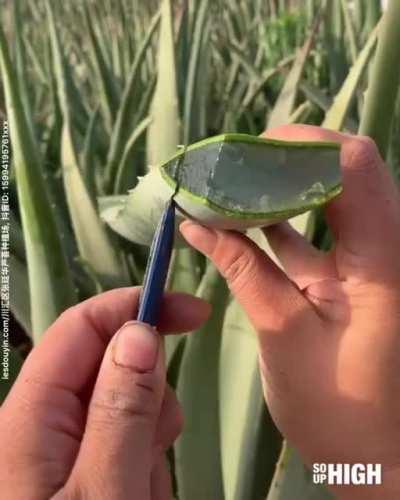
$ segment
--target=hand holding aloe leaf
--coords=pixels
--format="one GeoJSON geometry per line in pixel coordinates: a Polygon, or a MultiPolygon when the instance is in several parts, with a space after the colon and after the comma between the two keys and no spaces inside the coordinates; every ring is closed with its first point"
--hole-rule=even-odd
{"type": "MultiPolygon", "coordinates": [[[[226,279],[232,292],[245,310],[257,331],[260,349],[260,363],[265,395],[271,414],[282,433],[309,464],[328,461],[332,463],[382,463],[384,486],[363,498],[396,498],[400,490],[398,465],[400,457],[400,437],[397,422],[400,408],[397,396],[400,390],[397,373],[400,348],[399,332],[400,328],[400,270],[398,259],[400,244],[400,199],[398,191],[371,140],[308,126],[284,126],[268,133],[269,137],[280,139],[340,142],[342,147],[343,194],[326,207],[326,216],[336,238],[336,246],[329,254],[317,250],[287,224],[276,225],[264,230],[283,266],[284,272],[256,245],[243,235],[230,231],[204,227],[189,221],[181,224],[181,231],[189,243],[210,258],[226,279]]],[[[352,498],[354,486],[340,489],[341,498],[352,498]]]]}

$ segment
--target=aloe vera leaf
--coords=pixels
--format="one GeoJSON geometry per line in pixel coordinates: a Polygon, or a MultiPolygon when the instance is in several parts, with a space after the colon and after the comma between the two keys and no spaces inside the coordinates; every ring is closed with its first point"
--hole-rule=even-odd
{"type": "Polygon", "coordinates": [[[187,498],[192,500],[215,499],[224,498],[220,452],[220,431],[218,402],[219,398],[218,369],[221,335],[221,331],[225,314],[225,307],[229,294],[225,281],[210,262],[202,279],[197,295],[215,305],[209,321],[199,331],[187,338],[179,375],[177,390],[178,397],[182,405],[185,416],[185,429],[175,445],[176,471],[179,498],[187,498]]]}
{"type": "Polygon", "coordinates": [[[225,497],[237,500],[246,500],[250,498],[265,498],[273,474],[275,462],[279,455],[281,438],[268,414],[262,390],[258,362],[258,349],[256,335],[245,313],[236,301],[232,300],[227,309],[224,323],[219,372],[220,402],[221,450],[225,497]]]}
{"type": "Polygon", "coordinates": [[[150,166],[159,165],[175,153],[180,142],[180,121],[178,105],[177,84],[173,22],[171,0],[163,0],[161,8],[161,22],[158,55],[158,72],[157,83],[150,112],[151,120],[147,136],[147,161],[150,166]]]}
{"type": "Polygon", "coordinates": [[[117,169],[114,189],[114,193],[117,194],[125,191],[127,188],[126,184],[128,179],[133,176],[131,160],[132,154],[136,145],[138,141],[147,129],[151,121],[151,117],[147,117],[142,120],[137,126],[132,133],[126,144],[125,148],[120,164],[117,169]]]}
{"type": "Polygon", "coordinates": [[[328,58],[328,67],[330,74],[329,80],[331,93],[334,95],[341,86],[346,76],[348,67],[347,65],[346,50],[343,34],[343,15],[341,5],[339,1],[333,2],[328,0],[326,3],[326,22],[324,23],[325,37],[325,42],[328,58]]]}
{"type": "Polygon", "coordinates": [[[66,65],[59,38],[55,28],[53,14],[48,4],[49,20],[50,24],[54,62],[57,78],[57,86],[60,103],[63,113],[63,127],[61,149],[63,179],[68,207],[79,251],[80,257],[89,264],[105,287],[129,284],[128,274],[111,242],[104,226],[98,215],[82,177],[81,171],[79,167],[77,153],[71,128],[72,113],[71,104],[71,96],[67,86],[66,65]]]}
{"type": "Polygon", "coordinates": [[[8,113],[13,151],[13,163],[17,180],[18,196],[25,242],[29,277],[29,286],[31,301],[32,329],[34,340],[38,341],[42,334],[61,312],[76,302],[76,296],[72,278],[57,230],[54,215],[49,200],[46,183],[43,178],[38,150],[30,129],[27,123],[16,81],[16,76],[12,67],[4,34],[0,26],[0,66],[2,71],[6,102],[8,113]]]}
{"type": "Polygon", "coordinates": [[[196,101],[199,97],[196,93],[196,85],[198,81],[201,64],[202,51],[204,50],[204,38],[207,31],[205,27],[209,19],[208,13],[209,11],[210,0],[199,0],[198,8],[194,22],[193,31],[193,37],[191,45],[190,58],[187,77],[184,107],[183,132],[183,140],[184,144],[188,144],[193,140],[199,139],[195,136],[197,132],[194,126],[196,118],[194,114],[196,109],[199,109],[196,101]]]}
{"type": "Polygon", "coordinates": [[[100,199],[100,210],[103,218],[113,229],[126,238],[141,244],[149,244],[164,206],[175,190],[177,163],[181,163],[180,187],[175,199],[183,213],[207,225],[229,229],[243,229],[260,226],[286,219],[323,204],[338,194],[340,189],[339,145],[320,143],[291,143],[269,140],[241,134],[227,134],[202,141],[187,148],[186,153],[180,153],[160,168],[154,169],[141,180],[127,198],[100,199]]]}
{"type": "Polygon", "coordinates": [[[124,150],[127,138],[131,132],[132,128],[132,115],[136,104],[135,99],[137,88],[139,84],[140,74],[141,67],[155,32],[158,27],[160,20],[160,13],[158,12],[154,17],[149,27],[145,38],[137,49],[136,55],[131,67],[123,93],[113,129],[110,142],[110,147],[104,174],[105,180],[105,186],[108,187],[108,191],[112,190],[116,170],[121,160],[124,150]]]}
{"type": "Polygon", "coordinates": [[[268,70],[262,75],[258,79],[258,83],[251,90],[250,87],[244,99],[241,107],[243,111],[253,104],[255,99],[266,85],[267,85],[268,81],[281,72],[290,64],[294,61],[294,56],[288,56],[272,69],[268,70]]]}
{"type": "Polygon", "coordinates": [[[390,133],[400,81],[400,72],[398,68],[400,57],[400,2],[396,0],[390,0],[382,21],[377,48],[370,76],[370,81],[366,96],[359,132],[360,134],[369,136],[376,142],[381,154],[385,159],[389,143],[390,133]]]}
{"type": "Polygon", "coordinates": [[[101,107],[105,120],[107,130],[111,131],[115,116],[115,111],[117,102],[115,85],[106,62],[104,58],[92,25],[92,21],[88,11],[88,8],[84,2],[82,5],[86,29],[87,29],[87,38],[89,42],[89,47],[92,65],[96,74],[96,82],[98,86],[98,91],[101,107]]]}
{"type": "Polygon", "coordinates": [[[262,223],[269,219],[285,218],[304,212],[308,209],[327,201],[336,194],[340,184],[339,153],[339,145],[323,143],[290,143],[240,134],[225,134],[196,143],[177,155],[161,167],[161,175],[174,190],[179,178],[179,190],[176,197],[178,206],[191,216],[204,222],[223,223],[227,229],[240,228],[240,223],[244,221],[244,227],[258,225],[253,221],[263,219],[262,223]],[[232,219],[233,227],[229,227],[226,218],[232,219]],[[217,214],[208,220],[209,211],[217,214]],[[246,224],[246,220],[253,220],[251,224],[246,224]],[[191,205],[200,204],[194,209],[191,205]],[[324,167],[324,176],[320,169],[324,167]]]}
{"type": "Polygon", "coordinates": [[[306,123],[308,117],[312,109],[312,103],[309,101],[305,101],[299,105],[293,112],[290,116],[289,118],[289,122],[290,124],[297,123],[306,123]]]}
{"type": "Polygon", "coordinates": [[[62,149],[63,176],[67,200],[76,239],[81,258],[88,262],[98,277],[101,283],[107,287],[129,285],[128,274],[111,242],[92,202],[81,175],[68,121],[66,121],[63,128],[62,149]]]}
{"type": "Polygon", "coordinates": [[[65,56],[62,50],[59,36],[53,11],[53,4],[46,0],[45,3],[48,20],[51,46],[52,60],[57,88],[59,102],[63,115],[68,117],[74,125],[83,135],[86,130],[86,124],[88,120],[88,115],[83,101],[76,87],[70,67],[65,60],[65,56]],[[73,113],[70,109],[70,106],[73,106],[73,113]]]}
{"type": "Polygon", "coordinates": [[[32,117],[32,100],[28,84],[29,80],[27,74],[26,54],[24,40],[22,33],[23,22],[21,16],[21,5],[20,0],[15,0],[13,6],[13,26],[15,34],[15,48],[16,64],[15,64],[19,89],[24,111],[26,115],[26,120],[32,131],[32,135],[35,136],[35,126],[32,117]]]}
{"type": "Polygon", "coordinates": [[[27,266],[17,257],[11,252],[9,261],[10,267],[10,308],[15,318],[23,328],[27,335],[32,335],[31,314],[31,310],[29,292],[29,283],[27,266]]]}
{"type": "MultiPolygon", "coordinates": [[[[188,247],[186,248],[175,248],[172,255],[170,269],[166,289],[173,291],[195,294],[199,286],[204,266],[204,258],[201,254],[188,247]]],[[[165,348],[166,352],[167,366],[174,362],[174,369],[175,377],[177,377],[179,372],[179,364],[176,359],[176,352],[183,347],[181,345],[184,339],[181,335],[168,335],[165,340],[165,348]]]]}
{"type": "Polygon", "coordinates": [[[369,0],[366,4],[366,13],[364,27],[362,34],[364,39],[367,39],[370,33],[374,28],[378,22],[381,16],[381,0],[369,0]]]}
{"type": "MultiPolygon", "coordinates": [[[[326,114],[333,105],[333,100],[329,97],[322,91],[308,82],[304,80],[300,82],[299,87],[301,91],[309,101],[313,103],[319,107],[323,112],[324,110],[326,114]]],[[[344,122],[344,128],[352,133],[356,133],[358,128],[358,124],[350,117],[346,115],[344,122]]]]}
{"type": "Polygon", "coordinates": [[[92,199],[95,199],[96,189],[96,184],[95,169],[96,163],[95,159],[96,135],[96,125],[99,113],[97,109],[92,112],[86,132],[83,145],[83,149],[80,155],[83,175],[85,184],[92,199]]]}
{"type": "Polygon", "coordinates": [[[343,14],[346,32],[349,41],[349,45],[351,57],[353,65],[356,61],[359,50],[358,49],[357,38],[349,6],[348,2],[345,0],[340,0],[343,14]]]}
{"type": "Polygon", "coordinates": [[[330,109],[327,112],[322,126],[329,129],[340,130],[344,123],[345,118],[347,114],[360,81],[374,50],[378,33],[378,25],[370,35],[367,42],[359,54],[355,63],[350,70],[340,90],[337,94],[330,109]]]}
{"type": "Polygon", "coordinates": [[[298,453],[292,448],[289,445],[285,444],[282,450],[281,455],[277,464],[275,474],[266,500],[296,500],[301,498],[301,500],[334,500],[333,496],[324,486],[313,484],[311,472],[304,466],[298,453]]]}
{"type": "Polygon", "coordinates": [[[299,85],[303,72],[308,55],[311,49],[320,24],[320,16],[318,16],[314,23],[309,36],[307,38],[302,48],[298,50],[297,54],[292,67],[287,77],[272,111],[268,117],[267,128],[271,128],[286,124],[288,123],[290,116],[293,111],[299,85]]]}

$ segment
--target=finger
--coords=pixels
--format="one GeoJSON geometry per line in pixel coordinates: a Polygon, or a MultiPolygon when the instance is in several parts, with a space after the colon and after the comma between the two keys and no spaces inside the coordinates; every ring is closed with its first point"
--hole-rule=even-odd
{"type": "Polygon", "coordinates": [[[182,234],[189,243],[210,258],[221,273],[226,279],[231,290],[246,311],[257,330],[262,331],[269,330],[276,331],[280,330],[283,321],[300,311],[308,307],[308,303],[301,293],[271,259],[253,242],[243,235],[232,231],[215,230],[201,226],[190,221],[185,221],[180,227],[182,234]]]}
{"type": "MultiPolygon", "coordinates": [[[[126,322],[135,317],[140,291],[140,287],[134,288],[122,288],[101,294],[67,310],[49,329],[40,344],[32,352],[26,361],[7,401],[8,406],[13,399],[32,398],[54,386],[79,395],[95,376],[107,345],[113,334],[126,322]]],[[[166,293],[163,304],[159,328],[163,332],[179,332],[195,330],[206,320],[211,306],[199,299],[183,293],[166,293]]]]}
{"type": "Polygon", "coordinates": [[[158,460],[153,468],[151,476],[151,500],[170,500],[173,498],[172,491],[171,477],[170,474],[165,457],[162,455],[158,460]]]}
{"type": "Polygon", "coordinates": [[[165,388],[165,391],[155,437],[155,449],[165,451],[170,447],[182,431],[183,425],[183,416],[181,408],[175,393],[171,387],[167,384],[165,388]]]}
{"type": "Polygon", "coordinates": [[[318,250],[314,247],[299,233],[287,222],[265,227],[263,231],[267,237],[272,249],[278,257],[286,272],[290,279],[296,283],[298,287],[302,290],[312,283],[321,280],[337,277],[335,266],[330,256],[318,250]]]}
{"type": "Polygon", "coordinates": [[[340,243],[347,252],[353,255],[371,257],[376,256],[385,258],[394,251],[395,245],[383,246],[381,242],[400,234],[400,220],[398,216],[400,204],[397,190],[372,140],[366,137],[354,136],[316,127],[303,125],[290,125],[264,132],[266,137],[285,140],[308,141],[328,141],[340,143],[342,147],[341,154],[341,163],[343,179],[343,193],[329,204],[326,212],[329,224],[340,243]]]}
{"type": "Polygon", "coordinates": [[[122,327],[109,345],[103,359],[89,407],[85,431],[78,456],[71,475],[71,484],[88,484],[92,481],[100,482],[104,498],[114,498],[117,490],[120,498],[128,498],[134,490],[136,498],[150,499],[151,491],[150,480],[153,463],[153,449],[166,383],[166,377],[163,344],[158,333],[147,325],[137,322],[129,322],[122,327]],[[93,480],[93,469],[98,473],[93,480]]]}

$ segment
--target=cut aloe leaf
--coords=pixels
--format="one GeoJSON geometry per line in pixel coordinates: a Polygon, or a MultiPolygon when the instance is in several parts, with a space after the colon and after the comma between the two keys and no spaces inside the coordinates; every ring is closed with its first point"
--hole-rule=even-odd
{"type": "Polygon", "coordinates": [[[148,245],[166,202],[177,189],[175,199],[181,216],[189,217],[205,225],[226,229],[245,230],[252,227],[259,227],[285,220],[326,203],[341,192],[340,155],[340,145],[331,143],[289,142],[271,140],[240,134],[227,134],[208,139],[192,145],[161,166],[152,169],[126,197],[108,197],[100,200],[102,217],[116,232],[137,243],[148,245]]]}

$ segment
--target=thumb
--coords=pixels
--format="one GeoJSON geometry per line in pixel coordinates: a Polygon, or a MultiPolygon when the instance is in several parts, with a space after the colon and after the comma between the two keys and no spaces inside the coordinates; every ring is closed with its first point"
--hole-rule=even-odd
{"type": "Polygon", "coordinates": [[[284,323],[287,319],[309,307],[309,303],[294,284],[290,281],[283,271],[251,240],[242,234],[233,231],[210,229],[194,223],[189,220],[181,224],[180,229],[184,237],[191,245],[210,258],[221,273],[225,277],[232,292],[245,310],[253,324],[260,334],[281,331],[284,323]]]}
{"type": "Polygon", "coordinates": [[[151,492],[150,485],[151,471],[153,464],[152,452],[158,418],[160,413],[166,382],[163,345],[157,332],[148,325],[137,322],[127,322],[117,333],[108,346],[102,362],[89,407],[85,432],[77,460],[71,475],[71,487],[90,491],[88,498],[131,498],[150,499],[151,492]]]}

